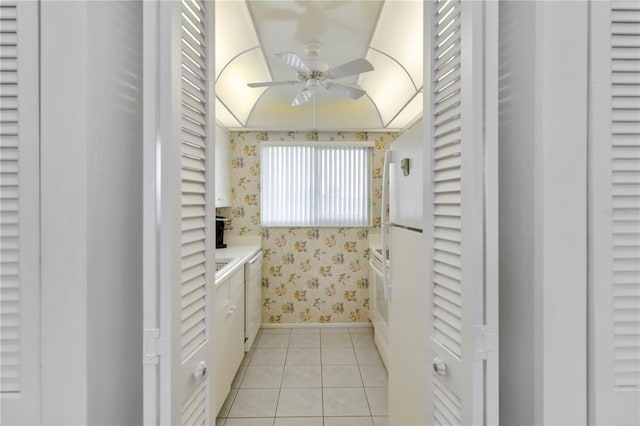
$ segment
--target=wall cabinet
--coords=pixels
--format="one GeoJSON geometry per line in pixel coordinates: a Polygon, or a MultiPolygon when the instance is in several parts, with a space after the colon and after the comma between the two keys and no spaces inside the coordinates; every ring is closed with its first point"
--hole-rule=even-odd
{"type": "Polygon", "coordinates": [[[231,207],[231,172],[230,174],[231,151],[230,136],[228,132],[217,124],[215,125],[215,140],[214,144],[215,148],[215,207],[231,207]]]}
{"type": "Polygon", "coordinates": [[[233,275],[218,286],[215,290],[215,300],[213,320],[213,327],[215,339],[214,362],[216,375],[215,380],[216,416],[230,391],[232,382],[244,356],[244,323],[245,319],[244,306],[244,268],[240,268],[233,275]]]}

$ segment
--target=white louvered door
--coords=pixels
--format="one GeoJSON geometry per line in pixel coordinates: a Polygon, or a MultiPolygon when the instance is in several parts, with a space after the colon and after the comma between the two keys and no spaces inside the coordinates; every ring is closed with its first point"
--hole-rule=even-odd
{"type": "Polygon", "coordinates": [[[635,1],[592,2],[591,23],[590,105],[591,195],[590,262],[591,266],[590,281],[592,308],[590,312],[590,368],[589,372],[590,402],[590,424],[640,425],[640,87],[640,4],[635,1]]]}
{"type": "Polygon", "coordinates": [[[497,213],[495,201],[497,194],[497,119],[495,98],[497,83],[495,22],[497,17],[494,5],[467,1],[443,0],[430,3],[425,8],[425,68],[430,75],[431,89],[425,99],[425,115],[429,139],[425,157],[427,175],[426,202],[426,228],[429,262],[429,290],[427,343],[428,383],[432,401],[427,401],[430,424],[439,425],[498,424],[497,361],[497,333],[497,213]]]}
{"type": "MultiPolygon", "coordinates": [[[[157,160],[155,174],[159,180],[148,186],[150,205],[156,200],[156,220],[159,232],[155,241],[153,235],[148,237],[149,244],[159,250],[155,271],[150,269],[148,275],[157,274],[159,300],[158,309],[160,342],[149,339],[146,348],[159,349],[160,357],[154,358],[147,349],[147,363],[159,362],[159,423],[164,424],[197,425],[213,424],[215,420],[213,401],[213,338],[211,330],[212,294],[215,273],[214,252],[214,221],[215,217],[213,175],[213,82],[211,78],[213,67],[213,3],[196,0],[184,0],[149,5],[150,21],[158,13],[158,57],[158,72],[158,118],[151,119],[160,130],[160,147],[148,147],[157,160]]],[[[145,422],[154,423],[153,398],[145,401],[145,422]]],[[[153,306],[145,319],[146,337],[152,337],[153,306]]],[[[153,392],[153,369],[146,369],[145,384],[153,392]]],[[[147,117],[156,117],[152,110],[147,117]]],[[[152,134],[151,145],[155,142],[152,134]]]]}
{"type": "Polygon", "coordinates": [[[0,368],[1,424],[38,424],[40,420],[40,340],[39,317],[39,195],[38,78],[38,12],[36,3],[1,0],[0,5],[0,368]]]}

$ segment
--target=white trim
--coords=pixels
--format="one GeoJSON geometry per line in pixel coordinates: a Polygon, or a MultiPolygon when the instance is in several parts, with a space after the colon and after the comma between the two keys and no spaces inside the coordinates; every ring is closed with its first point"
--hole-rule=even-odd
{"type": "MultiPolygon", "coordinates": [[[[159,301],[158,277],[160,264],[159,259],[159,206],[160,196],[158,192],[160,182],[157,174],[160,169],[160,148],[157,133],[159,114],[158,97],[160,93],[158,73],[159,65],[159,5],[154,2],[143,2],[143,82],[144,86],[143,99],[143,177],[143,291],[143,329],[159,329],[158,311],[159,301]]],[[[159,364],[145,364],[143,366],[143,425],[159,425],[159,364]]]]}
{"type": "Polygon", "coordinates": [[[485,424],[499,424],[499,407],[500,403],[499,382],[500,371],[499,348],[499,274],[499,130],[499,102],[498,98],[499,88],[499,6],[497,2],[485,2],[484,7],[483,77],[484,93],[484,160],[484,276],[485,294],[484,319],[489,341],[485,341],[487,356],[485,364],[485,424]]]}
{"type": "Polygon", "coordinates": [[[405,130],[412,126],[409,124],[403,128],[328,128],[306,129],[297,129],[293,130],[289,128],[278,128],[256,127],[226,127],[229,131],[236,132],[288,132],[292,131],[295,133],[315,132],[320,133],[334,132],[355,133],[396,133],[405,130]]]}
{"type": "Polygon", "coordinates": [[[533,186],[534,202],[534,325],[534,424],[587,424],[587,166],[588,7],[589,2],[535,2],[535,41],[534,58],[535,87],[533,124],[534,140],[533,170],[535,182],[533,186]]]}
{"type": "Polygon", "coordinates": [[[373,325],[369,322],[366,323],[362,322],[360,323],[262,323],[261,328],[266,329],[282,329],[287,328],[296,329],[325,328],[372,328],[373,330],[373,325]]]}

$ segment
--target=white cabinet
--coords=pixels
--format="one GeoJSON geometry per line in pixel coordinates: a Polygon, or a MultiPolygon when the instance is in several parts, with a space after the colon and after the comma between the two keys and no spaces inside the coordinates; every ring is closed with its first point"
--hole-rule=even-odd
{"type": "Polygon", "coordinates": [[[213,319],[214,323],[213,327],[215,339],[215,358],[214,362],[215,368],[215,410],[217,415],[230,391],[232,382],[244,356],[244,269],[240,268],[233,275],[218,286],[215,290],[215,302],[213,319]]]}
{"type": "Polygon", "coordinates": [[[231,184],[230,180],[231,176],[230,172],[231,152],[230,136],[228,132],[217,124],[215,125],[215,140],[214,144],[215,148],[215,207],[231,207],[231,184]]]}

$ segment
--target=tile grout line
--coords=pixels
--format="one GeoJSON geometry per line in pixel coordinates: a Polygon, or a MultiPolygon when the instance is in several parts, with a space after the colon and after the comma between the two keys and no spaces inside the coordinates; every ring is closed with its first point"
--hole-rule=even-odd
{"type": "MultiPolygon", "coordinates": [[[[355,345],[353,345],[354,355],[356,356],[356,360],[361,381],[362,381],[363,389],[369,410],[369,416],[371,419],[372,425],[375,425],[372,412],[371,405],[369,398],[367,394],[363,376],[362,377],[362,372],[360,362],[357,356],[356,350],[355,349],[355,345]]],[[[351,331],[350,333],[349,332],[351,338],[351,331]]],[[[352,340],[352,345],[353,343],[353,338],[352,340]]]]}
{"type": "Polygon", "coordinates": [[[283,367],[282,378],[281,376],[280,386],[278,390],[278,396],[274,413],[272,426],[276,424],[275,423],[277,417],[278,407],[280,402],[280,398],[282,393],[282,386],[284,378],[285,371],[287,364],[287,360],[289,352],[290,345],[291,339],[291,329],[288,334],[288,341],[285,353],[285,355],[283,367]]]}

